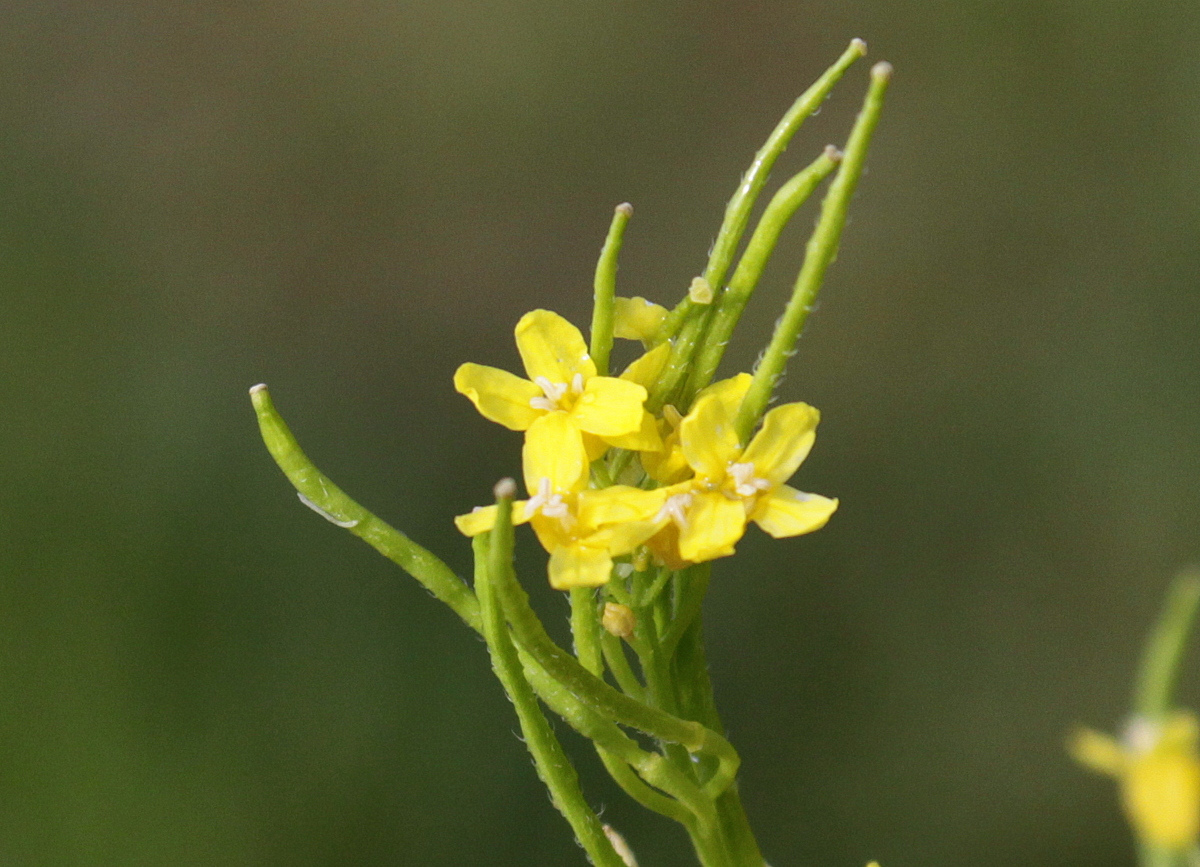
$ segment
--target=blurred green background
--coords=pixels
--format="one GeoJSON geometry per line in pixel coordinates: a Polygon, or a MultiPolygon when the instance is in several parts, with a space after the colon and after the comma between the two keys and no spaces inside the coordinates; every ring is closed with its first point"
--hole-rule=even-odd
{"type": "MultiPolygon", "coordinates": [[[[496,478],[517,472],[519,437],[484,422],[450,384],[460,361],[515,365],[512,326],[523,311],[543,305],[586,323],[592,267],[614,203],[633,201],[620,290],[671,304],[700,269],[730,191],[778,116],[855,35],[872,48],[791,146],[780,175],[846,135],[874,60],[891,60],[897,71],[842,250],[783,391],[823,410],[819,443],[795,484],[842,500],[828,529],[774,545],[752,530],[737,560],[719,563],[706,611],[711,667],[732,739],[744,755],[743,798],[772,865],[1126,865],[1134,856],[1109,783],[1070,766],[1061,745],[1072,724],[1118,725],[1143,636],[1173,570],[1200,556],[1200,195],[1200,8],[1193,3],[1049,2],[416,2],[9,2],[0,18],[0,865],[574,865],[584,860],[538,785],[479,641],[389,562],[303,508],[261,447],[245,389],[264,380],[311,456],[354,496],[465,572],[469,554],[450,517],[485,500],[496,478]]],[[[649,866],[690,863],[684,834],[624,801],[580,742],[568,737],[591,796],[649,866]]],[[[728,368],[751,364],[797,268],[812,209],[799,217],[751,307],[728,368]]],[[[560,629],[566,604],[546,590],[536,601],[560,629]]],[[[526,583],[540,585],[541,559],[525,540],[526,583]]],[[[1200,682],[1186,675],[1182,695],[1200,704],[1200,682]]]]}

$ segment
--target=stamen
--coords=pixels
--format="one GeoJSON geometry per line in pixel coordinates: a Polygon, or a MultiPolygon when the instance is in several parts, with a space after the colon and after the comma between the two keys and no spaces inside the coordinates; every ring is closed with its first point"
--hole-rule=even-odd
{"type": "Polygon", "coordinates": [[[685,529],[688,523],[687,512],[691,506],[694,498],[691,492],[686,492],[670,496],[655,517],[654,521],[667,520],[673,521],[680,529],[685,529]]]}
{"type": "Polygon", "coordinates": [[[1144,755],[1154,749],[1158,744],[1162,735],[1162,725],[1141,716],[1134,716],[1129,720],[1123,733],[1122,739],[1127,750],[1136,755],[1144,755]]]}
{"type": "Polygon", "coordinates": [[[537,493],[526,502],[526,514],[530,516],[540,513],[546,517],[558,520],[565,530],[569,532],[576,524],[576,518],[572,513],[570,507],[561,494],[553,491],[549,477],[543,477],[539,482],[537,493]]]}
{"type": "MultiPolygon", "coordinates": [[[[567,392],[569,387],[566,383],[556,383],[543,376],[534,377],[533,382],[542,389],[544,397],[534,397],[530,399],[529,403],[532,408],[548,411],[553,411],[561,408],[561,400],[567,392]]],[[[580,374],[576,374],[577,379],[583,380],[580,374]]]]}
{"type": "Polygon", "coordinates": [[[548,477],[544,477],[540,479],[537,492],[530,497],[526,504],[526,512],[531,515],[537,513],[549,500],[552,495],[550,481],[548,477]]]}
{"type": "Polygon", "coordinates": [[[732,463],[729,468],[729,474],[734,482],[734,489],[739,496],[746,498],[752,497],[771,487],[770,481],[754,476],[755,468],[752,462],[732,463]]]}

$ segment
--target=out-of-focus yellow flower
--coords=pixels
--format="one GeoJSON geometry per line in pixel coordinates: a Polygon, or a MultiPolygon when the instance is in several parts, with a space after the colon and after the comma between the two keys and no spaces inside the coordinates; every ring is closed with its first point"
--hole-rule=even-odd
{"type": "Polygon", "coordinates": [[[561,416],[569,420],[574,433],[559,445],[584,455],[586,433],[605,441],[616,440],[626,447],[654,447],[658,432],[652,430],[647,438],[639,434],[645,426],[647,388],[627,379],[599,376],[579,329],[560,316],[548,310],[535,310],[522,317],[515,329],[517,345],[529,380],[500,369],[471,363],[462,364],[454,376],[455,388],[471,400],[483,416],[513,430],[528,431],[554,417],[561,416]]]}
{"type": "Polygon", "coordinates": [[[1116,778],[1120,783],[1122,807],[1140,840],[1149,845],[1174,850],[1185,850],[1195,845],[1200,837],[1200,755],[1197,748],[1200,732],[1195,715],[1185,711],[1177,711],[1159,721],[1136,718],[1129,723],[1122,741],[1087,728],[1079,729],[1070,739],[1069,748],[1073,757],[1085,767],[1116,778]]]}
{"type": "Polygon", "coordinates": [[[819,530],[837,508],[837,500],[799,491],[785,484],[811,450],[820,413],[804,403],[787,404],[773,409],[764,417],[763,426],[744,449],[740,444],[726,400],[720,392],[704,395],[679,425],[680,446],[695,478],[663,490],[668,494],[662,513],[671,522],[649,545],[668,566],[707,561],[734,553],[734,546],[744,533],[746,522],[753,521],[776,539],[819,530]]]}
{"type": "MultiPolygon", "coordinates": [[[[523,455],[525,482],[530,498],[513,503],[513,524],[531,523],[540,542],[551,555],[548,570],[551,585],[557,589],[605,584],[611,577],[613,558],[630,553],[660,528],[664,519],[657,519],[665,498],[664,491],[646,491],[624,485],[597,490],[585,489],[589,469],[584,454],[571,445],[578,433],[564,413],[554,413],[527,431],[523,455]]],[[[459,530],[470,537],[487,531],[495,525],[496,506],[486,506],[454,519],[459,530]]]]}

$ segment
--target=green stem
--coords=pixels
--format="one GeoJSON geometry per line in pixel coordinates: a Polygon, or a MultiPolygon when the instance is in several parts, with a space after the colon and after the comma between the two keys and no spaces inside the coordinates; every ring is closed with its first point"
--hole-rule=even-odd
{"type": "Polygon", "coordinates": [[[358,536],[417,580],[438,599],[448,605],[468,625],[477,631],[481,630],[479,605],[470,588],[440,559],[362,507],[343,492],[307,458],[288,427],[275,408],[265,384],[259,384],[249,390],[257,416],[261,434],[270,454],[295,488],[304,503],[330,521],[358,536]]]}
{"type": "Polygon", "coordinates": [[[633,211],[631,204],[623,203],[616,207],[596,268],[594,279],[594,304],[591,331],[590,353],[597,368],[598,375],[608,376],[611,349],[613,341],[613,317],[618,256],[622,245],[624,232],[633,211]]]}
{"type": "Polygon", "coordinates": [[[600,488],[608,487],[614,484],[614,475],[607,466],[604,457],[591,462],[590,468],[592,479],[593,487],[600,488]]]}
{"type": "Polygon", "coordinates": [[[1138,850],[1138,867],[1188,867],[1188,861],[1177,850],[1155,846],[1144,843],[1139,843],[1138,850]]]}
{"type": "MultiPolygon", "coordinates": [[[[528,683],[539,698],[574,729],[592,741],[607,770],[624,791],[645,807],[682,823],[687,827],[714,827],[718,821],[711,801],[705,799],[698,786],[676,772],[658,755],[643,750],[614,724],[593,713],[552,677],[527,653],[516,648],[528,683]],[[651,789],[646,782],[674,795],[677,800],[651,789]]],[[[591,590],[573,593],[573,623],[582,658],[596,665],[594,640],[587,637],[592,631],[586,616],[575,616],[574,611],[587,612],[591,590]]],[[[487,543],[476,542],[477,563],[486,553],[487,543]]],[[[491,575],[504,574],[493,569],[491,575]]]]}
{"type": "Polygon", "coordinates": [[[645,689],[634,672],[625,653],[623,644],[620,638],[603,630],[600,636],[601,646],[604,658],[618,685],[624,693],[640,701],[645,702],[645,689]]]}
{"type": "Polygon", "coordinates": [[[704,276],[715,289],[721,285],[749,219],[750,212],[770,173],[772,166],[801,125],[824,101],[847,69],[866,52],[866,44],[860,39],[854,39],[835,63],[799,97],[779,122],[755,157],[726,208],[725,218],[716,238],[704,276]]]}
{"type": "Polygon", "coordinates": [[[665,404],[670,402],[690,370],[693,356],[705,333],[713,305],[696,305],[697,312],[684,321],[683,325],[673,342],[668,359],[652,388],[645,404],[647,410],[657,414],[665,404]]]}
{"type": "Polygon", "coordinates": [[[494,671],[515,707],[526,746],[533,757],[538,774],[549,790],[552,802],[567,820],[592,863],[598,867],[626,867],[604,832],[602,824],[583,796],[577,775],[541,711],[531,686],[524,676],[517,651],[511,640],[501,605],[495,594],[494,585],[497,576],[512,570],[512,497],[515,493],[515,483],[505,479],[497,487],[498,510],[494,527],[489,533],[476,538],[474,545],[477,560],[476,583],[484,634],[491,656],[494,671]]]}
{"type": "Polygon", "coordinates": [[[1180,572],[1170,587],[1159,618],[1147,640],[1133,696],[1134,714],[1149,719],[1157,719],[1167,714],[1172,706],[1171,696],[1187,636],[1200,604],[1200,567],[1191,567],[1180,572]]]}
{"type": "Polygon", "coordinates": [[[660,641],[662,651],[668,660],[672,658],[679,641],[684,633],[699,616],[707,589],[711,570],[711,565],[706,563],[691,567],[679,575],[677,585],[680,589],[678,599],[678,603],[670,622],[660,641]]]}
{"type": "Polygon", "coordinates": [[[704,786],[705,793],[713,799],[733,782],[740,759],[728,741],[698,723],[681,719],[623,694],[584,668],[577,659],[554,644],[530,606],[527,595],[511,571],[493,577],[516,641],[549,675],[560,683],[580,701],[602,717],[633,728],[666,742],[680,744],[690,752],[713,756],[718,761],[718,771],[704,786]]]}
{"type": "Polygon", "coordinates": [[[590,587],[575,587],[570,590],[571,626],[576,655],[583,667],[597,677],[603,677],[603,657],[599,642],[600,625],[597,617],[595,591],[590,587]]]}
{"type": "Polygon", "coordinates": [[[641,592],[637,604],[641,606],[647,606],[651,605],[667,585],[675,573],[667,567],[657,567],[654,580],[641,592]]]}
{"type": "MultiPolygon", "coordinates": [[[[704,650],[701,620],[695,618],[679,642],[673,662],[680,698],[680,710],[684,715],[697,720],[716,731],[724,733],[716,708],[704,650]]],[[[743,867],[763,867],[763,858],[740,799],[740,795],[736,782],[718,798],[716,804],[724,835],[733,858],[733,863],[743,867]]]]}
{"type": "MultiPolygon", "coordinates": [[[[720,722],[711,706],[711,688],[708,694],[709,706],[704,708],[679,693],[694,691],[694,685],[675,675],[675,663],[661,645],[655,619],[648,609],[640,616],[635,645],[647,682],[647,692],[651,701],[670,712],[698,718],[696,711],[704,712],[706,721],[720,727],[720,722]]],[[[740,808],[734,782],[715,799],[719,826],[715,833],[692,833],[693,848],[704,865],[728,865],[732,867],[762,867],[762,860],[748,860],[741,855],[745,850],[741,831],[728,815],[731,803],[740,808]]],[[[719,770],[710,757],[697,756],[696,761],[673,745],[663,744],[666,754],[679,769],[703,780],[719,770]]],[[[655,610],[666,607],[667,599],[659,598],[654,604],[655,610]]],[[[703,648],[699,651],[702,665],[703,648]]],[[[698,632],[698,622],[693,622],[698,632]]]]}
{"type": "Polygon", "coordinates": [[[651,341],[651,347],[656,346],[667,340],[673,339],[682,327],[696,305],[691,300],[686,294],[683,299],[669,312],[660,325],[657,333],[651,341]]]}
{"type": "Polygon", "coordinates": [[[871,137],[881,114],[884,96],[892,73],[890,64],[880,63],[872,68],[870,85],[866,99],[848,139],[840,169],[832,182],[823,203],[820,218],[807,246],[805,257],[792,296],[757,369],[748,392],[740,408],[735,424],[742,442],[746,442],[762,414],[785,367],[818,293],[827,270],[836,257],[841,233],[845,224],[849,203],[862,172],[871,137]]]}
{"type": "Polygon", "coordinates": [[[579,733],[593,742],[610,773],[621,786],[640,803],[689,827],[695,826],[716,827],[718,820],[712,803],[695,783],[672,767],[661,755],[642,749],[613,723],[596,714],[556,681],[526,653],[522,651],[522,659],[527,662],[526,674],[541,699],[579,733]],[[646,782],[673,796],[668,798],[648,787],[646,782]],[[631,767],[642,779],[627,774],[631,767]]]}
{"type": "MultiPolygon", "coordinates": [[[[720,293],[725,277],[748,223],[751,212],[776,160],[805,120],[820,106],[847,69],[866,52],[866,43],[855,38],[835,63],[795,101],[757,153],[727,205],[723,221],[715,240],[703,275],[715,292],[720,293]]],[[[698,305],[686,297],[670,313],[660,328],[655,340],[656,344],[673,337],[695,319],[695,308],[710,305],[698,305]]],[[[690,349],[683,364],[691,358],[690,349]]],[[[669,391],[659,392],[660,398],[669,391]]]]}
{"type": "Polygon", "coordinates": [[[808,199],[816,188],[836,167],[841,160],[841,153],[830,145],[816,160],[782,186],[771,199],[751,236],[725,291],[720,297],[716,310],[691,374],[685,395],[689,399],[709,384],[722,358],[729,340],[783,230],[801,204],[808,199]]]}
{"type": "Polygon", "coordinates": [[[719,292],[749,220],[750,214],[775,162],[805,120],[822,104],[844,73],[853,63],[866,54],[866,44],[860,39],[854,39],[835,63],[794,102],[757,153],[727,205],[724,218],[713,245],[704,276],[714,290],[719,292]]]}

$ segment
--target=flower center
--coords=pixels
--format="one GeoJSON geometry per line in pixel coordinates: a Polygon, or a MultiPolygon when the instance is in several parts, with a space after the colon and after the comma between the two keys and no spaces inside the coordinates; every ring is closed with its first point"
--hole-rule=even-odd
{"type": "Polygon", "coordinates": [[[690,491],[673,495],[668,498],[656,516],[655,521],[668,519],[681,529],[686,528],[688,522],[687,513],[693,503],[694,497],[690,491]]]}
{"type": "Polygon", "coordinates": [[[539,513],[548,518],[557,520],[564,531],[568,532],[576,524],[576,519],[571,510],[570,506],[561,493],[553,491],[549,477],[543,477],[539,482],[538,492],[529,498],[526,504],[526,511],[529,516],[539,513]]]}
{"type": "Polygon", "coordinates": [[[742,462],[729,465],[728,474],[732,482],[733,491],[739,496],[745,499],[750,499],[771,487],[771,483],[765,479],[755,476],[755,468],[753,462],[742,462]]]}
{"type": "Polygon", "coordinates": [[[529,402],[531,407],[547,411],[553,411],[558,410],[569,411],[583,391],[585,383],[582,373],[575,373],[570,383],[560,382],[553,382],[546,377],[542,376],[535,377],[533,381],[537,386],[541,388],[544,396],[531,398],[529,402]]]}

